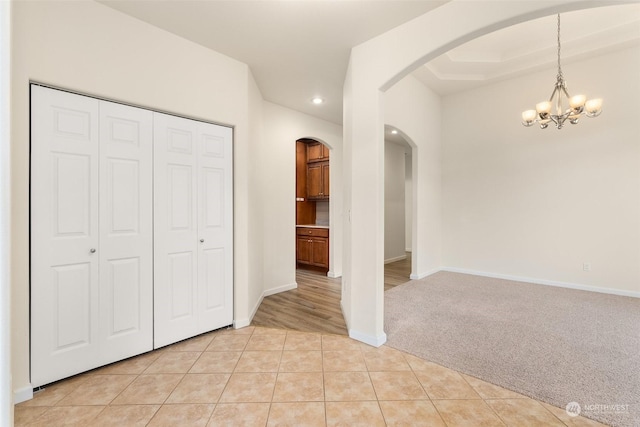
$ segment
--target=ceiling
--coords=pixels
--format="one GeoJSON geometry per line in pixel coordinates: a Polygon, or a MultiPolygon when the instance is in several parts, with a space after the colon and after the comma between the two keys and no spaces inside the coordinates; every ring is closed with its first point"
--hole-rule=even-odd
{"type": "MultiPolygon", "coordinates": [[[[140,0],[96,0],[101,3],[160,28],[248,64],[265,100],[336,123],[342,123],[342,89],[351,48],[446,3],[446,1],[424,0],[172,0],[157,1],[140,0]],[[312,104],[311,99],[316,96],[323,98],[325,102],[320,105],[312,104]]],[[[551,16],[510,27],[484,36],[458,47],[439,57],[414,72],[414,76],[440,94],[448,94],[552,66],[556,60],[556,17],[551,16]]],[[[640,3],[567,13],[562,15],[562,59],[564,63],[640,43],[640,3]]]]}

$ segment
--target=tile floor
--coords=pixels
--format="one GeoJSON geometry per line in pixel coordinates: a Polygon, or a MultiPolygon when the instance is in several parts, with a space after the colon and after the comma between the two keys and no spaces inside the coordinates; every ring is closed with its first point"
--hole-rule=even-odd
{"type": "Polygon", "coordinates": [[[217,331],[55,383],[36,393],[33,399],[15,406],[15,426],[22,426],[241,426],[522,426],[597,426],[602,425],[580,417],[571,418],[562,410],[385,346],[376,349],[342,336],[254,327],[217,331]]]}

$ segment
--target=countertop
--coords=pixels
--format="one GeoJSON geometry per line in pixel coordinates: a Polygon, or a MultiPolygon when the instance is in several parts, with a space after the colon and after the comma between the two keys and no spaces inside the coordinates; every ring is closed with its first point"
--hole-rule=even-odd
{"type": "Polygon", "coordinates": [[[312,225],[296,225],[297,228],[316,228],[325,229],[329,229],[329,226],[327,225],[318,225],[314,224],[312,225]]]}

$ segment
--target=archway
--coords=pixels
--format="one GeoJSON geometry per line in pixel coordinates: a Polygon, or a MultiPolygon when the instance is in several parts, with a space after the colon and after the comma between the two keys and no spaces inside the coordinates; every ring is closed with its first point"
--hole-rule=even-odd
{"type": "Polygon", "coordinates": [[[383,261],[384,241],[383,237],[384,187],[383,161],[384,145],[383,131],[384,123],[382,94],[419,66],[454,47],[474,38],[504,27],[555,13],[607,5],[606,0],[587,3],[564,0],[553,3],[517,2],[500,3],[499,7],[489,8],[485,2],[466,2],[454,0],[406,24],[353,48],[344,87],[344,105],[345,211],[349,213],[344,229],[345,256],[343,282],[343,309],[351,337],[375,346],[383,344],[386,340],[384,329],[383,261]]]}

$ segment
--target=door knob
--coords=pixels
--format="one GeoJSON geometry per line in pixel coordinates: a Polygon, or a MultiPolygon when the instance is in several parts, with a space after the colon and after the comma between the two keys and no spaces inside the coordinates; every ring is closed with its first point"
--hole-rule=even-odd
{"type": "Polygon", "coordinates": [[[91,248],[90,250],[90,254],[91,252],[92,254],[96,252],[96,249],[95,248],[91,248]]]}
{"type": "Polygon", "coordinates": [[[204,243],[204,239],[200,239],[200,243],[204,243]]]}

